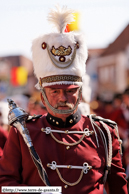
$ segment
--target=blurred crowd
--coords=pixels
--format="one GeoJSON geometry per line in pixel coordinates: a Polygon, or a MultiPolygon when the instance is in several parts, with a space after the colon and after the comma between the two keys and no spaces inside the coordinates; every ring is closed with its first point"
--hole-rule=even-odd
{"type": "MultiPolygon", "coordinates": [[[[113,99],[110,101],[105,101],[102,99],[98,97],[94,101],[86,103],[84,99],[80,105],[83,108],[79,109],[86,115],[92,113],[90,114],[95,114],[104,118],[112,120],[116,122],[118,126],[119,134],[123,142],[122,144],[123,154],[122,161],[123,159],[123,167],[124,167],[126,171],[127,179],[129,179],[129,88],[128,88],[121,94],[115,94],[113,99]]],[[[25,110],[30,115],[42,115],[47,113],[46,109],[43,105],[40,99],[40,94],[36,94],[31,97],[26,95],[16,95],[11,97],[11,98],[17,105],[25,110]]],[[[8,114],[9,110],[8,106],[7,99],[5,99],[0,101],[0,156],[1,158],[3,152],[4,146],[9,134],[10,127],[8,124],[8,114]]]]}
{"type": "Polygon", "coordinates": [[[109,101],[105,101],[102,99],[98,97],[97,97],[95,101],[91,102],[91,111],[97,115],[102,117],[108,119],[112,120],[116,122],[118,127],[120,137],[122,141],[123,157],[122,155],[123,165],[124,169],[125,167],[127,179],[129,180],[129,88],[128,88],[122,93],[118,93],[114,95],[113,99],[109,101]]]}

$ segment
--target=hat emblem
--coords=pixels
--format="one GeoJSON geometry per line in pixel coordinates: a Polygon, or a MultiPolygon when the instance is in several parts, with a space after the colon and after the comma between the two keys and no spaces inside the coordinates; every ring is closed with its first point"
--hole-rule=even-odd
{"type": "Polygon", "coordinates": [[[59,56],[59,60],[60,62],[64,62],[66,60],[65,56],[70,55],[72,51],[72,49],[69,45],[68,48],[65,47],[61,45],[62,46],[60,46],[57,48],[56,49],[53,45],[51,51],[51,53],[55,56],[59,56]]]}
{"type": "Polygon", "coordinates": [[[52,47],[51,52],[54,56],[66,56],[71,54],[72,50],[72,49],[69,45],[68,48],[63,47],[65,46],[60,46],[57,48],[56,49],[53,45],[52,47]]]}

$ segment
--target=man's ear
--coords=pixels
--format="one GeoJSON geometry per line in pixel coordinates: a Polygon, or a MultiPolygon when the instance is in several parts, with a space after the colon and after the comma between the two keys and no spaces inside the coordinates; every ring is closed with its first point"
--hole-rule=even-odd
{"type": "Polygon", "coordinates": [[[40,93],[41,99],[42,102],[45,107],[45,103],[42,93],[40,93]]]}

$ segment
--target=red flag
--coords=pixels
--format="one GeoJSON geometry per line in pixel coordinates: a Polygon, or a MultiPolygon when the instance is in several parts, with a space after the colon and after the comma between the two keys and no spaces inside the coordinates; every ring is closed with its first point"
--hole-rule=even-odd
{"type": "Polygon", "coordinates": [[[12,67],[11,72],[11,76],[10,80],[12,85],[15,86],[22,86],[26,84],[27,82],[27,75],[28,77],[27,70],[22,66],[18,67],[12,67]]]}
{"type": "Polygon", "coordinates": [[[17,67],[12,67],[11,70],[11,80],[10,80],[12,85],[14,86],[18,86],[17,77],[17,67]]]}

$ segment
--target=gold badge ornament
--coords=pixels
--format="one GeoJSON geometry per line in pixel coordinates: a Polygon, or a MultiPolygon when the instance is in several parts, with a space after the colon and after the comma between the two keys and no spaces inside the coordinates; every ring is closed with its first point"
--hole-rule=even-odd
{"type": "Polygon", "coordinates": [[[41,44],[43,50],[45,50],[47,48],[48,53],[51,60],[53,64],[54,65],[59,68],[63,68],[62,69],[69,67],[72,63],[76,55],[76,49],[80,48],[79,47],[79,43],[78,42],[75,44],[73,53],[72,54],[72,50],[71,46],[66,47],[62,46],[62,45],[57,48],[54,47],[56,46],[52,46],[50,50],[49,46],[46,44],[48,43],[43,42],[42,45],[41,44]],[[67,55],[71,55],[71,58],[66,61],[66,56],[69,56],[67,55]],[[59,57],[59,59],[56,59],[56,57],[59,57]]]}

